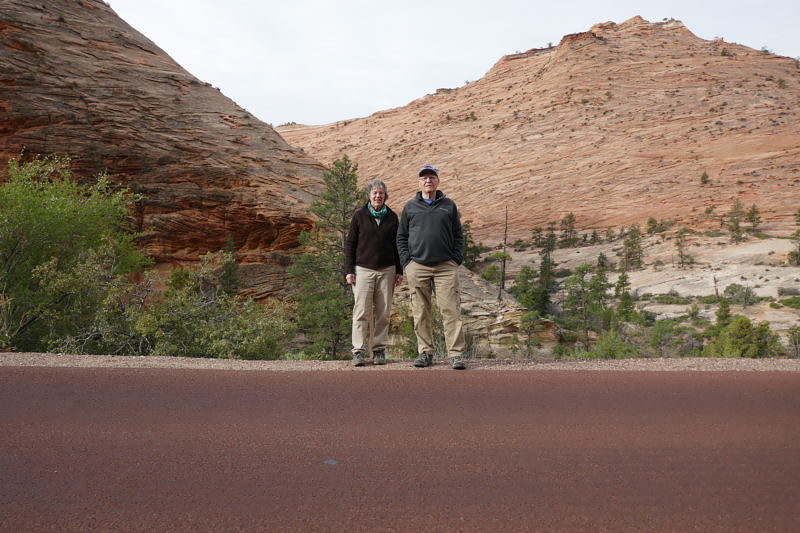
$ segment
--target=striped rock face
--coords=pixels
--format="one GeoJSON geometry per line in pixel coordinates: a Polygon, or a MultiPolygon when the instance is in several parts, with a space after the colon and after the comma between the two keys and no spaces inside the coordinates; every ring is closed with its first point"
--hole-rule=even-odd
{"type": "Polygon", "coordinates": [[[140,193],[144,199],[131,215],[136,229],[143,234],[141,245],[164,268],[198,260],[198,256],[233,243],[241,261],[244,292],[258,298],[277,293],[283,287],[285,267],[298,242],[299,232],[313,227],[308,208],[322,182],[323,167],[213,87],[193,77],[153,43],[119,18],[106,3],[96,0],[6,0],[0,6],[0,164],[20,154],[64,153],[73,157],[75,174],[86,178],[106,170],[112,179],[140,193]]]}
{"type": "Polygon", "coordinates": [[[359,164],[361,179],[383,178],[391,189],[394,208],[417,189],[416,169],[429,163],[440,168],[441,189],[457,202],[464,218],[472,220],[475,237],[491,245],[503,237],[504,209],[508,205],[509,239],[530,238],[530,230],[574,212],[578,229],[591,231],[645,222],[649,217],[670,218],[694,228],[719,226],[718,214],[727,212],[736,197],[747,207],[756,202],[769,231],[794,232],[793,216],[800,196],[800,70],[797,60],[727,42],[697,38],[679,21],[651,23],[637,16],[620,24],[610,22],[595,25],[587,32],[565,36],[557,46],[504,56],[480,79],[455,89],[441,89],[401,107],[375,113],[368,117],[320,126],[295,126],[277,129],[286,139],[325,163],[345,152],[359,164]],[[704,171],[710,176],[707,184],[700,183],[704,171]]]}

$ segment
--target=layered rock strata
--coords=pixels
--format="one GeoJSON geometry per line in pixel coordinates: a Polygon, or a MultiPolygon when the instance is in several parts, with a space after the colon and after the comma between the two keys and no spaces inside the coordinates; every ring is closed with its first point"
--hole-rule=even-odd
{"type": "Polygon", "coordinates": [[[241,261],[245,293],[259,298],[278,292],[283,285],[287,256],[298,244],[298,233],[313,226],[307,209],[321,183],[322,165],[291,146],[270,127],[224,96],[218,89],[196,79],[148,39],[120,19],[106,3],[96,0],[5,0],[0,6],[0,164],[19,154],[65,153],[73,156],[76,174],[89,177],[105,170],[116,183],[127,185],[144,197],[133,216],[135,229],[143,233],[142,246],[162,267],[195,261],[204,252],[219,250],[231,241],[241,261]]]}
{"type": "Polygon", "coordinates": [[[792,232],[800,193],[800,64],[796,60],[717,39],[700,39],[676,20],[652,23],[636,16],[620,24],[610,22],[594,25],[589,31],[565,36],[557,46],[504,56],[481,79],[455,89],[442,89],[402,106],[365,117],[321,126],[295,126],[278,130],[289,141],[325,163],[347,152],[359,165],[362,181],[378,177],[389,183],[393,198],[409,197],[417,188],[416,169],[427,163],[440,167],[443,189],[461,208],[464,218],[472,220],[475,235],[484,242],[495,243],[503,237],[504,207],[508,206],[510,238],[530,238],[530,230],[574,212],[579,230],[602,229],[643,222],[649,217],[674,219],[694,227],[718,226],[718,214],[728,211],[735,198],[747,205],[757,203],[768,230],[792,232]],[[707,184],[700,181],[704,171],[709,177],[707,184]]]}

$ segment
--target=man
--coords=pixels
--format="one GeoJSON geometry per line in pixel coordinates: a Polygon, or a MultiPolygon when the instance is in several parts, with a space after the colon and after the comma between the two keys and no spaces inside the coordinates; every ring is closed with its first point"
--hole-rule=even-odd
{"type": "Polygon", "coordinates": [[[384,203],[388,198],[387,186],[381,180],[374,180],[367,184],[368,203],[354,212],[344,246],[346,282],[353,287],[354,299],[352,334],[352,361],[355,366],[364,366],[366,355],[371,354],[375,365],[386,364],[386,353],[391,305],[394,287],[402,281],[402,271],[396,246],[396,238],[398,226],[398,216],[384,203]]]}
{"type": "Polygon", "coordinates": [[[465,344],[462,321],[460,315],[460,301],[458,275],[458,266],[462,263],[464,245],[461,225],[456,204],[438,190],[439,182],[438,170],[432,166],[426,166],[419,170],[419,182],[420,190],[413,199],[406,204],[402,212],[397,237],[397,245],[400,258],[411,291],[414,328],[417,339],[419,356],[414,362],[415,367],[431,367],[434,352],[432,329],[432,287],[435,292],[438,306],[442,314],[448,356],[452,358],[452,369],[466,369],[463,355],[465,344]]]}

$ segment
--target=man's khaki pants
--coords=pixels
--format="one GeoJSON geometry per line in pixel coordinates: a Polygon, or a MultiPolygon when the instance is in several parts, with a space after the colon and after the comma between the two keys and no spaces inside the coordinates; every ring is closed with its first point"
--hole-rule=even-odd
{"type": "Polygon", "coordinates": [[[462,357],[465,345],[463,325],[460,314],[460,299],[458,273],[458,266],[453,260],[431,265],[424,265],[411,261],[405,268],[406,279],[411,290],[413,318],[419,353],[434,353],[434,347],[432,329],[432,292],[435,291],[437,304],[442,315],[447,352],[449,357],[462,357]]]}
{"type": "Polygon", "coordinates": [[[369,357],[375,350],[384,350],[387,342],[391,308],[395,279],[396,270],[394,265],[377,271],[356,265],[356,281],[353,287],[354,299],[352,334],[353,352],[362,351],[369,357]]]}

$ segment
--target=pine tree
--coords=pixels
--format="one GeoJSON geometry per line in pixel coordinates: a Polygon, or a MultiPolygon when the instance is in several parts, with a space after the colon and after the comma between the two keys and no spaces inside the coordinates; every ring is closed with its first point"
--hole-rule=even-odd
{"type": "Polygon", "coordinates": [[[635,310],[633,297],[630,292],[630,285],[627,273],[623,271],[620,275],[614,287],[614,292],[615,296],[618,300],[616,311],[618,316],[624,320],[630,320],[633,316],[635,310]]]}
{"type": "Polygon", "coordinates": [[[508,233],[508,208],[506,205],[505,214],[504,234],[502,244],[502,256],[497,256],[501,263],[500,287],[498,291],[498,301],[502,301],[502,293],[505,288],[506,268],[507,262],[511,260],[511,256],[506,252],[508,233]]]}
{"type": "Polygon", "coordinates": [[[730,303],[727,298],[720,298],[716,312],[716,322],[717,326],[724,327],[730,322],[731,318],[730,303]]]}
{"type": "Polygon", "coordinates": [[[791,238],[796,248],[795,250],[789,252],[788,257],[789,264],[796,265],[800,265],[800,210],[798,210],[795,215],[795,218],[798,229],[792,234],[791,238]]]}
{"type": "Polygon", "coordinates": [[[596,260],[597,267],[600,268],[608,270],[611,266],[610,262],[605,254],[601,252],[598,256],[596,260]]]}
{"type": "Polygon", "coordinates": [[[541,227],[533,228],[531,238],[534,246],[538,248],[544,247],[545,242],[544,233],[541,227]]]}
{"type": "Polygon", "coordinates": [[[481,243],[476,243],[472,234],[471,225],[471,221],[462,221],[462,231],[464,242],[464,259],[463,264],[466,268],[471,269],[474,267],[481,253],[487,250],[481,243]]]}
{"type": "Polygon", "coordinates": [[[591,266],[587,264],[582,264],[564,282],[563,314],[560,321],[567,328],[579,332],[579,338],[585,349],[589,349],[588,331],[590,327],[589,316],[590,293],[588,276],[591,270],[591,266]]]}
{"type": "Polygon", "coordinates": [[[594,269],[588,264],[582,264],[575,271],[564,283],[565,296],[563,303],[564,314],[562,320],[566,327],[580,332],[579,337],[585,349],[589,350],[589,331],[602,331],[607,321],[605,317],[607,306],[609,284],[604,269],[594,269]]]}
{"type": "Polygon", "coordinates": [[[704,356],[711,357],[740,357],[761,358],[773,356],[780,351],[779,337],[771,331],[767,322],[754,325],[748,318],[741,316],[735,316],[725,326],[721,328],[717,336],[706,345],[703,351],[704,356]]]}
{"type": "MultiPolygon", "coordinates": [[[[555,290],[557,285],[555,279],[554,268],[555,266],[552,257],[552,250],[550,246],[545,246],[540,252],[540,263],[537,283],[536,298],[535,305],[530,309],[537,311],[543,315],[548,314],[551,300],[551,295],[555,290]]],[[[554,247],[554,238],[551,243],[554,247]]]]}
{"type": "Polygon", "coordinates": [[[297,256],[289,270],[295,284],[293,296],[297,303],[298,321],[300,327],[312,343],[311,350],[327,358],[335,358],[345,347],[350,334],[353,299],[352,291],[345,282],[344,261],[344,244],[353,212],[366,201],[365,192],[357,187],[357,167],[346,155],[334,162],[332,166],[324,175],[325,188],[319,199],[312,204],[311,211],[318,217],[318,223],[312,232],[301,233],[301,243],[309,250],[297,256]]]}
{"type": "Polygon", "coordinates": [[[577,245],[579,241],[575,226],[576,218],[574,214],[570,212],[561,219],[560,226],[561,231],[558,243],[560,247],[573,247],[577,245]]]}
{"type": "Polygon", "coordinates": [[[343,250],[351,219],[355,210],[367,201],[365,192],[357,186],[357,174],[358,166],[349,159],[347,155],[343,155],[340,159],[336,160],[328,171],[323,176],[325,188],[319,199],[313,203],[310,210],[319,220],[316,226],[317,231],[312,243],[317,247],[321,247],[334,258],[344,279],[344,261],[343,250]]]}
{"type": "Polygon", "coordinates": [[[529,310],[533,310],[538,309],[541,298],[539,294],[540,285],[538,283],[536,270],[529,265],[524,265],[515,277],[515,283],[509,290],[515,297],[520,304],[529,310]]]}
{"type": "Polygon", "coordinates": [[[638,225],[631,225],[626,234],[622,249],[619,254],[621,257],[621,269],[627,271],[643,268],[643,259],[642,238],[641,231],[638,225]]]}
{"type": "Polygon", "coordinates": [[[750,231],[754,233],[758,230],[758,226],[761,224],[761,220],[760,213],[755,203],[750,208],[745,215],[745,219],[750,225],[750,231]]]}
{"type": "Polygon", "coordinates": [[[732,241],[736,243],[744,241],[744,236],[741,225],[742,218],[744,217],[744,212],[742,204],[740,200],[736,199],[725,219],[725,224],[731,236],[732,241]]]}
{"type": "Polygon", "coordinates": [[[547,233],[545,237],[543,248],[552,253],[556,248],[557,244],[556,229],[555,231],[556,223],[552,221],[548,223],[547,233]]]}
{"type": "Polygon", "coordinates": [[[675,244],[679,259],[679,266],[682,270],[687,265],[693,262],[692,256],[686,251],[686,236],[688,232],[687,228],[681,227],[676,234],[675,244]]]}

